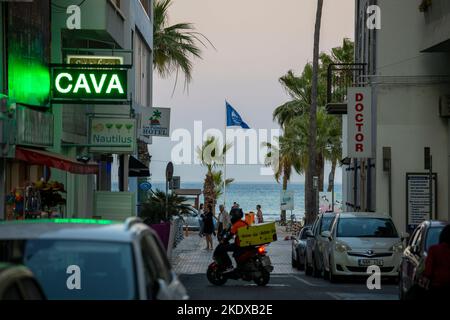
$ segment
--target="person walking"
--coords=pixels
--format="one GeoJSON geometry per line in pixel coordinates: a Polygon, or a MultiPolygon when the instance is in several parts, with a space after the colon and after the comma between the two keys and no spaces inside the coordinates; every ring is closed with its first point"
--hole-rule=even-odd
{"type": "Polygon", "coordinates": [[[425,263],[425,269],[423,275],[426,283],[425,286],[428,290],[427,294],[427,298],[434,300],[447,297],[450,292],[450,224],[445,226],[440,235],[439,244],[431,246],[428,251],[425,263]]]}
{"type": "Polygon", "coordinates": [[[203,230],[203,234],[205,235],[206,241],[206,246],[205,250],[213,250],[213,241],[212,236],[214,232],[214,220],[213,222],[214,217],[212,207],[211,205],[207,205],[206,212],[205,210],[203,221],[204,225],[203,230]]]}
{"type": "Polygon", "coordinates": [[[258,204],[256,207],[257,213],[257,223],[260,224],[264,223],[264,221],[263,214],[261,209],[261,205],[258,204]]]}
{"type": "Polygon", "coordinates": [[[217,237],[219,241],[222,239],[222,235],[223,231],[228,229],[231,225],[230,216],[228,212],[225,209],[224,205],[220,205],[219,208],[220,214],[219,212],[218,221],[218,228],[217,237]]]}
{"type": "Polygon", "coordinates": [[[200,225],[199,232],[199,236],[202,237],[203,237],[204,221],[204,207],[203,203],[201,204],[200,205],[198,210],[199,224],[200,225]]]}

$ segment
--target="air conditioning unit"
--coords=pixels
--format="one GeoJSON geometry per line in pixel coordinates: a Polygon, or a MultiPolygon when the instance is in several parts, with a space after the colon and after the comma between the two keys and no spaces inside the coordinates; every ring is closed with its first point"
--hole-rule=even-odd
{"type": "Polygon", "coordinates": [[[440,97],[439,110],[440,117],[449,118],[450,118],[450,95],[445,95],[440,97]]]}

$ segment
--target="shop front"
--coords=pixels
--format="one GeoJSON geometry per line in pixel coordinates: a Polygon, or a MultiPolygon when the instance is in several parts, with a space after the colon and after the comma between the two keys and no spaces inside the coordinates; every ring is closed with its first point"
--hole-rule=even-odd
{"type": "Polygon", "coordinates": [[[35,110],[19,105],[16,111],[15,142],[13,156],[6,160],[6,213],[5,217],[7,220],[40,218],[47,217],[64,217],[67,198],[64,184],[56,179],[52,179],[52,168],[78,175],[94,175],[98,173],[98,165],[94,162],[81,162],[68,157],[46,151],[45,149],[53,146],[53,130],[54,118],[50,112],[44,112],[35,110]]]}

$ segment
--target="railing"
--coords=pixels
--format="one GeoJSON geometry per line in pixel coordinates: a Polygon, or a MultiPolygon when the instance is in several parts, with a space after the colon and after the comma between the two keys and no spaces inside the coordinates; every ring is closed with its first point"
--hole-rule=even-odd
{"type": "Polygon", "coordinates": [[[355,63],[353,64],[331,64],[328,66],[327,81],[327,104],[345,104],[347,99],[347,88],[350,87],[364,86],[364,76],[366,73],[366,63],[355,63]]]}

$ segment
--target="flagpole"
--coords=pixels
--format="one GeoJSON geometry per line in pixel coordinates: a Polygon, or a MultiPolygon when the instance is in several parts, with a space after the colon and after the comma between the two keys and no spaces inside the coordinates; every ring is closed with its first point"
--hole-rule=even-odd
{"type": "MultiPolygon", "coordinates": [[[[226,152],[223,153],[224,161],[224,183],[223,181],[224,187],[223,185],[224,194],[223,192],[224,198],[224,211],[226,208],[226,152]]],[[[225,117],[224,136],[224,144],[223,148],[224,152],[226,150],[227,138],[227,102],[225,99],[226,104],[225,105],[225,117]]]]}

